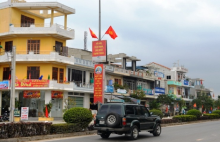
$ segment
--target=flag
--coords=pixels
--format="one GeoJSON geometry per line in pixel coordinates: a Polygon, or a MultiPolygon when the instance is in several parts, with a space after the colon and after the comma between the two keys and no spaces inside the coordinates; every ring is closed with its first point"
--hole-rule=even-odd
{"type": "Polygon", "coordinates": [[[201,86],[203,83],[202,81],[204,80],[199,81],[201,82],[201,86]]]}
{"type": "Polygon", "coordinates": [[[42,74],[39,78],[39,80],[42,80],[43,76],[42,74]]]}
{"type": "Polygon", "coordinates": [[[197,107],[195,102],[193,106],[193,107],[197,107]]]}
{"type": "Polygon", "coordinates": [[[168,107],[166,107],[166,113],[168,113],[168,107]]]}
{"type": "Polygon", "coordinates": [[[93,37],[91,38],[97,38],[97,37],[93,31],[89,28],[91,36],[93,37]]]}
{"type": "Polygon", "coordinates": [[[105,34],[109,34],[112,39],[114,39],[118,36],[117,35],[112,27],[110,26],[106,32],[105,34]]]}
{"type": "Polygon", "coordinates": [[[47,104],[45,107],[45,115],[48,119],[48,113],[47,104]]]}
{"type": "Polygon", "coordinates": [[[26,76],[22,79],[27,79],[27,76],[26,76]]]}
{"type": "Polygon", "coordinates": [[[12,79],[11,78],[11,74],[9,74],[9,76],[8,80],[12,79]]]}
{"type": "Polygon", "coordinates": [[[211,106],[211,110],[212,112],[212,108],[211,106]]]}
{"type": "Polygon", "coordinates": [[[202,104],[202,109],[204,107],[202,104]]]}
{"type": "Polygon", "coordinates": [[[213,94],[213,99],[214,97],[214,92],[213,94]]]}
{"type": "Polygon", "coordinates": [[[48,80],[50,80],[50,75],[48,75],[48,80]]]}
{"type": "Polygon", "coordinates": [[[64,79],[64,82],[66,82],[66,76],[64,79]]]}

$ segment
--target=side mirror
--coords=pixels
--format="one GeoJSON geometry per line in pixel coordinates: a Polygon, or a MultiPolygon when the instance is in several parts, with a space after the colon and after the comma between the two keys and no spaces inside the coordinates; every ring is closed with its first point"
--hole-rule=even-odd
{"type": "Polygon", "coordinates": [[[150,112],[150,115],[153,115],[153,112],[150,112]]]}

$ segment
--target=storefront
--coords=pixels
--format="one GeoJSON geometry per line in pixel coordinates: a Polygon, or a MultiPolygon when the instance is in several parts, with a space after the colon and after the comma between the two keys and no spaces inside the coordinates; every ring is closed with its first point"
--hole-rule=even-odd
{"type": "Polygon", "coordinates": [[[0,82],[0,107],[1,107],[0,112],[1,116],[6,110],[8,112],[9,111],[10,101],[10,91],[8,90],[9,86],[9,81],[4,81],[0,82]]]}

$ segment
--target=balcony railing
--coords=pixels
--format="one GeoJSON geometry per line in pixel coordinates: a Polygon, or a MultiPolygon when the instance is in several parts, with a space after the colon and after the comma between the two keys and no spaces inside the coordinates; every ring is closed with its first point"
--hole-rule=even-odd
{"type": "Polygon", "coordinates": [[[92,61],[82,59],[78,58],[74,58],[75,64],[80,65],[87,67],[95,68],[94,67],[94,65],[92,61]]]}

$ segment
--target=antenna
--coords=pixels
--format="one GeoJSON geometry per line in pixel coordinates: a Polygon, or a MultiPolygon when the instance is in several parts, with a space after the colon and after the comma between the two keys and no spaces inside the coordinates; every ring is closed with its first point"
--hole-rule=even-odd
{"type": "Polygon", "coordinates": [[[87,34],[88,36],[87,31],[85,31],[84,34],[84,50],[88,50],[87,47],[87,34]]]}

